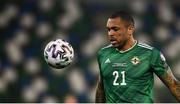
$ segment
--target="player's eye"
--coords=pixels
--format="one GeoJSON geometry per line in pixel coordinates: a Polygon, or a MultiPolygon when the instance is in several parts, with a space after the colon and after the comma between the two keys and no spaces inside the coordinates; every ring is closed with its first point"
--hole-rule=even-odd
{"type": "Polygon", "coordinates": [[[118,31],[120,29],[118,28],[113,28],[114,31],[118,31]]]}
{"type": "Polygon", "coordinates": [[[108,28],[106,29],[109,31],[112,29],[108,28]]]}

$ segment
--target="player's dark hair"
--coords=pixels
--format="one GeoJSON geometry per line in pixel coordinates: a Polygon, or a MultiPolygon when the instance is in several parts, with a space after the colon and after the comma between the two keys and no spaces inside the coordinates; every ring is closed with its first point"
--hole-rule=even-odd
{"type": "Polygon", "coordinates": [[[130,25],[134,26],[134,20],[132,16],[131,17],[130,13],[122,11],[116,11],[118,12],[114,12],[110,17],[111,18],[115,18],[119,17],[126,22],[126,26],[130,26],[130,25]]]}

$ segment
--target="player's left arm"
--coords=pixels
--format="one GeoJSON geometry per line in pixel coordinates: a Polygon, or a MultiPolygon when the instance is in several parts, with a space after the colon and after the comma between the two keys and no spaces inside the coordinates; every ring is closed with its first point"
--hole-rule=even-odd
{"type": "Polygon", "coordinates": [[[154,49],[152,53],[151,62],[153,64],[151,64],[154,70],[153,70],[156,74],[162,81],[170,90],[173,95],[174,95],[178,102],[180,102],[180,83],[174,76],[169,66],[166,61],[165,57],[164,56],[161,52],[156,49],[154,49]]]}
{"type": "Polygon", "coordinates": [[[180,81],[177,80],[174,76],[169,66],[165,67],[167,68],[164,74],[158,77],[162,80],[162,81],[170,90],[173,95],[174,95],[178,102],[180,102],[180,81]]]}

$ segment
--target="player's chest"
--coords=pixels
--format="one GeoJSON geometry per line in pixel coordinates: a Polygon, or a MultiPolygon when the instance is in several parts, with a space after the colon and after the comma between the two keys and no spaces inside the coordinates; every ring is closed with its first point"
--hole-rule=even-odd
{"type": "Polygon", "coordinates": [[[110,54],[112,55],[104,56],[101,62],[102,73],[105,78],[107,78],[112,77],[113,73],[126,73],[126,76],[128,76],[132,78],[139,77],[143,76],[145,72],[146,74],[148,70],[149,72],[150,66],[150,57],[145,55],[140,55],[136,54],[130,55],[110,54]]]}

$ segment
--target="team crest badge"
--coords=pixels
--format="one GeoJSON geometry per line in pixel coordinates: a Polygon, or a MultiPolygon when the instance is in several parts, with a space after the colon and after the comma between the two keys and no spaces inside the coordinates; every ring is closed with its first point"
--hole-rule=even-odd
{"type": "Polygon", "coordinates": [[[139,64],[140,63],[140,59],[136,56],[134,56],[131,60],[132,64],[135,65],[139,64]]]}

